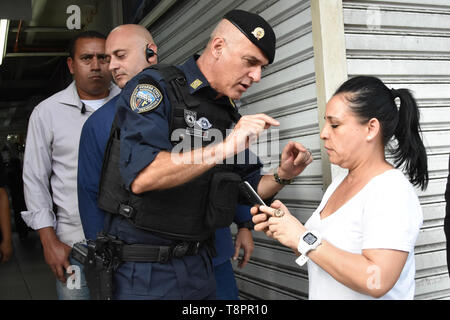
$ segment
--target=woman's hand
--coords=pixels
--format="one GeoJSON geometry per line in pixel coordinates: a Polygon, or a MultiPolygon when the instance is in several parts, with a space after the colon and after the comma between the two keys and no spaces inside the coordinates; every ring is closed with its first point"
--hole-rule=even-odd
{"type": "Polygon", "coordinates": [[[254,230],[264,232],[267,236],[275,239],[281,243],[297,252],[297,248],[300,237],[306,230],[306,229],[297,218],[291,215],[286,206],[281,201],[277,200],[271,204],[271,207],[259,206],[255,206],[251,208],[251,212],[254,216],[252,220],[255,224],[254,230]]]}

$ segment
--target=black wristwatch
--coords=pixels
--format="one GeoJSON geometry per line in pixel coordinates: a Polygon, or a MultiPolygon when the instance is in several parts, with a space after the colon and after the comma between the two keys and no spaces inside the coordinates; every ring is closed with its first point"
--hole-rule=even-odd
{"type": "Polygon", "coordinates": [[[250,220],[245,222],[239,223],[238,224],[238,229],[245,228],[249,229],[250,231],[254,229],[254,225],[256,225],[251,221],[253,220],[250,220]]]}

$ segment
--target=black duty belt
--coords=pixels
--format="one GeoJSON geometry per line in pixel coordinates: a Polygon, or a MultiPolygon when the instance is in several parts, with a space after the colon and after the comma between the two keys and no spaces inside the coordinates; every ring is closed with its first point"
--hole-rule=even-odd
{"type": "Polygon", "coordinates": [[[122,261],[133,262],[152,262],[167,263],[172,258],[181,258],[185,256],[198,254],[199,249],[201,246],[201,242],[181,242],[171,246],[161,246],[142,244],[121,245],[121,248],[117,250],[119,257],[122,261]]]}
{"type": "Polygon", "coordinates": [[[96,241],[87,240],[87,246],[82,243],[76,243],[71,252],[72,257],[84,265],[87,283],[91,294],[91,298],[98,300],[112,300],[114,289],[113,277],[114,273],[120,266],[122,262],[151,262],[166,263],[173,258],[181,258],[185,256],[198,254],[199,250],[203,243],[199,242],[190,242],[180,241],[168,246],[161,246],[145,244],[126,244],[121,240],[114,236],[102,232],[98,234],[96,241]]]}
{"type": "Polygon", "coordinates": [[[185,256],[198,254],[199,250],[203,243],[201,242],[192,242],[184,241],[176,242],[172,245],[164,246],[145,244],[126,244],[121,240],[114,236],[101,232],[95,241],[88,240],[88,248],[92,260],[94,256],[101,260],[103,265],[111,266],[115,270],[122,261],[131,262],[153,262],[166,263],[173,258],[181,258],[185,256]]]}

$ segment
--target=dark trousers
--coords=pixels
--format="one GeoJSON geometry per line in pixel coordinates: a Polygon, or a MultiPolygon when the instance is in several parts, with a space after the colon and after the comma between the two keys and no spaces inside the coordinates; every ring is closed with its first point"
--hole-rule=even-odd
{"type": "MultiPolygon", "coordinates": [[[[202,246],[197,255],[171,259],[166,263],[156,263],[126,262],[122,263],[114,275],[113,279],[115,287],[114,298],[120,300],[211,300],[216,298],[216,287],[211,254],[209,248],[202,246]]],[[[111,219],[109,215],[104,228],[111,234],[116,236],[127,244],[171,245],[172,241],[164,239],[145,231],[135,228],[127,220],[117,217],[111,219]]]]}

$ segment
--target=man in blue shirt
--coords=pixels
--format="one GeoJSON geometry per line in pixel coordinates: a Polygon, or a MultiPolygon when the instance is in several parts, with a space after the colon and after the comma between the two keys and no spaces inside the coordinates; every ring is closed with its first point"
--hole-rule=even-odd
{"type": "MultiPolygon", "coordinates": [[[[105,212],[98,207],[97,200],[100,176],[104,154],[116,109],[117,96],[93,114],[84,125],[81,136],[79,153],[78,176],[78,193],[80,214],[84,232],[87,239],[95,240],[99,232],[104,229],[105,212]]],[[[106,51],[110,58],[110,69],[116,82],[120,88],[124,87],[128,81],[143,69],[157,62],[156,54],[145,61],[146,50],[144,50],[146,43],[148,49],[156,53],[157,48],[148,30],[138,25],[123,25],[113,30],[107,38],[106,51]]],[[[217,255],[214,259],[215,275],[217,287],[217,299],[238,299],[238,292],[233,271],[230,261],[230,257],[238,258],[240,249],[244,248],[244,257],[239,263],[239,267],[244,267],[250,258],[253,248],[253,241],[251,232],[245,224],[252,219],[247,206],[239,206],[234,222],[238,224],[239,230],[236,236],[236,245],[234,246],[229,228],[217,229],[215,237],[215,243],[217,255]]]]}
{"type": "MultiPolygon", "coordinates": [[[[98,207],[97,198],[100,176],[104,154],[114,116],[116,112],[116,104],[118,95],[90,116],[83,126],[80,141],[78,164],[78,188],[79,208],[82,224],[86,239],[94,240],[102,229],[104,224],[105,212],[98,207]]],[[[108,35],[105,48],[106,53],[110,56],[109,68],[117,85],[122,89],[128,81],[145,68],[157,63],[157,47],[147,29],[138,25],[124,25],[116,28],[108,35]],[[146,47],[156,53],[147,60],[145,53],[146,47]]]]}

